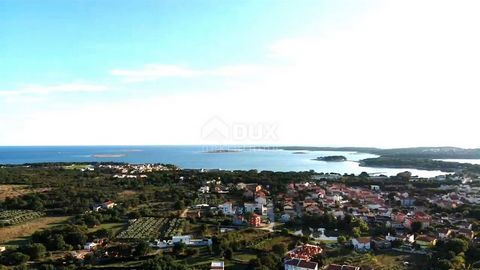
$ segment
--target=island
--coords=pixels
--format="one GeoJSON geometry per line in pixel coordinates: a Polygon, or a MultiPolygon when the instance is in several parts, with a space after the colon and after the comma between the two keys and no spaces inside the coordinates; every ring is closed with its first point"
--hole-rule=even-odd
{"type": "Polygon", "coordinates": [[[210,153],[208,154],[213,153],[237,153],[241,152],[240,150],[226,149],[220,149],[218,150],[211,150],[203,152],[205,153],[210,153]]]}
{"type": "Polygon", "coordinates": [[[124,154],[93,154],[95,155],[91,155],[95,158],[116,158],[125,157],[128,155],[124,154]]]}
{"type": "Polygon", "coordinates": [[[347,160],[348,159],[344,156],[338,155],[334,155],[336,156],[328,156],[318,157],[312,160],[322,161],[331,162],[342,162],[347,160]]]}

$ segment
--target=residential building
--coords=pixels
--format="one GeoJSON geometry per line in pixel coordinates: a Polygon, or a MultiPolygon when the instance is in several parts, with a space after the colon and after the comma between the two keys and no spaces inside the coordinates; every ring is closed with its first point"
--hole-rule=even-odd
{"type": "Polygon", "coordinates": [[[261,216],[254,213],[253,213],[250,218],[249,223],[250,226],[255,227],[260,227],[261,223],[261,216]]]}
{"type": "Polygon", "coordinates": [[[299,259],[289,259],[291,260],[286,260],[284,264],[284,269],[287,270],[318,270],[318,264],[315,262],[310,262],[305,260],[299,259]]]}
{"type": "Polygon", "coordinates": [[[233,207],[231,202],[226,202],[218,206],[219,209],[223,214],[228,215],[234,215],[233,207]]]}
{"type": "Polygon", "coordinates": [[[245,213],[250,213],[255,212],[261,215],[267,215],[267,207],[264,206],[266,205],[255,203],[245,203],[244,206],[245,213]]]}
{"type": "Polygon", "coordinates": [[[298,246],[286,254],[286,258],[291,259],[299,259],[303,260],[310,261],[313,257],[314,256],[323,252],[323,249],[319,246],[307,244],[303,244],[303,245],[298,246]]]}
{"type": "Polygon", "coordinates": [[[360,237],[358,238],[353,238],[352,240],[352,244],[356,250],[361,251],[371,250],[371,237],[360,237]]]}
{"type": "Polygon", "coordinates": [[[424,249],[429,248],[436,245],[437,239],[434,237],[426,235],[420,235],[416,237],[415,242],[417,244],[422,248],[424,249]]]}
{"type": "Polygon", "coordinates": [[[212,264],[211,265],[210,270],[224,270],[224,262],[222,261],[214,261],[210,263],[212,264]]]}

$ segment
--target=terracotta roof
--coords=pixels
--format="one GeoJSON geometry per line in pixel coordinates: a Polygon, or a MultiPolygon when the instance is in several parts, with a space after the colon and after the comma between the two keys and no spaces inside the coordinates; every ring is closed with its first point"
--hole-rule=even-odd
{"type": "Polygon", "coordinates": [[[371,237],[361,237],[357,238],[357,240],[358,242],[363,244],[370,243],[371,239],[371,237]]]}

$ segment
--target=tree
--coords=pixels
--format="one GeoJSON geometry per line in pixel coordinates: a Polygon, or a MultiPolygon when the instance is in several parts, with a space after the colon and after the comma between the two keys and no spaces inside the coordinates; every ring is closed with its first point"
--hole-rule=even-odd
{"type": "Polygon", "coordinates": [[[65,235],[65,241],[69,244],[75,247],[82,246],[85,244],[88,239],[88,238],[84,233],[80,231],[75,231],[77,232],[72,232],[65,235]]]}
{"type": "Polygon", "coordinates": [[[43,264],[39,266],[38,269],[41,270],[56,270],[56,267],[54,265],[50,264],[43,264]]]}
{"type": "Polygon", "coordinates": [[[337,237],[337,242],[341,245],[343,245],[347,240],[345,236],[341,235],[337,237]]]}
{"type": "Polygon", "coordinates": [[[361,232],[359,227],[355,227],[352,229],[352,233],[355,238],[357,238],[361,236],[361,232]]]}
{"type": "Polygon", "coordinates": [[[112,237],[113,233],[111,229],[102,228],[94,232],[95,237],[98,238],[108,238],[112,237]]]}
{"type": "Polygon", "coordinates": [[[464,240],[458,238],[454,238],[447,242],[446,242],[445,246],[447,250],[451,250],[452,251],[456,254],[458,254],[462,252],[466,252],[468,249],[468,242],[464,240]]]}
{"type": "Polygon", "coordinates": [[[231,248],[227,248],[224,253],[225,258],[229,260],[231,260],[233,257],[233,250],[231,248]]]}
{"type": "Polygon", "coordinates": [[[413,223],[412,221],[411,228],[412,232],[415,233],[419,232],[422,228],[422,223],[418,221],[414,221],[413,223]]]}
{"type": "Polygon", "coordinates": [[[443,270],[448,270],[452,269],[452,265],[449,261],[445,259],[443,259],[439,260],[436,264],[436,268],[434,269],[443,270]]]}
{"type": "Polygon", "coordinates": [[[133,254],[135,256],[143,256],[147,255],[150,251],[150,247],[148,243],[144,241],[142,241],[136,245],[135,250],[133,254]]]}
{"type": "Polygon", "coordinates": [[[26,263],[29,259],[29,256],[20,252],[15,252],[10,254],[9,254],[7,259],[10,265],[18,265],[26,263]]]}
{"type": "Polygon", "coordinates": [[[282,243],[279,243],[272,246],[272,251],[279,256],[283,257],[287,251],[287,247],[286,244],[282,243]]]}
{"type": "Polygon", "coordinates": [[[182,242],[180,243],[178,243],[174,245],[173,250],[174,254],[178,256],[178,255],[182,255],[185,252],[186,248],[186,244],[182,242]]]}
{"type": "Polygon", "coordinates": [[[49,250],[63,250],[66,244],[62,235],[58,234],[55,234],[49,239],[48,244],[47,246],[49,250]]]}
{"type": "Polygon", "coordinates": [[[181,209],[185,208],[185,202],[183,200],[179,200],[175,202],[174,207],[174,208],[178,210],[183,210],[181,209]]]}
{"type": "Polygon", "coordinates": [[[43,244],[39,243],[33,243],[35,244],[28,245],[24,248],[24,252],[31,258],[29,259],[35,260],[40,259],[44,257],[46,252],[46,248],[43,244]]]}

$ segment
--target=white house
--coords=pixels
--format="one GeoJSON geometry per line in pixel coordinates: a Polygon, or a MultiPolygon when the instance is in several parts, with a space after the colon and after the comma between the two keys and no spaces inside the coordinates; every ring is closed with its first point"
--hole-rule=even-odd
{"type": "Polygon", "coordinates": [[[263,204],[253,203],[245,203],[244,205],[244,209],[246,213],[257,212],[261,214],[262,215],[267,215],[267,206],[266,208],[263,204]]]}
{"type": "Polygon", "coordinates": [[[181,235],[179,236],[173,236],[172,239],[172,243],[175,244],[180,243],[184,243],[188,245],[190,242],[192,238],[190,235],[181,235]]]}
{"type": "Polygon", "coordinates": [[[396,240],[405,241],[403,242],[413,243],[415,239],[413,234],[404,234],[393,236],[392,236],[389,232],[385,238],[388,241],[392,242],[396,240]]]}
{"type": "Polygon", "coordinates": [[[369,237],[360,237],[358,238],[353,238],[352,241],[352,245],[353,245],[355,250],[362,251],[370,250],[371,246],[371,238],[369,237]]]}
{"type": "Polygon", "coordinates": [[[222,261],[213,261],[215,262],[211,262],[210,270],[223,270],[224,268],[224,262],[222,261]]]}
{"type": "Polygon", "coordinates": [[[106,209],[110,209],[114,208],[117,204],[110,200],[106,200],[103,204],[102,202],[102,208],[106,209]]]}
{"type": "Polygon", "coordinates": [[[0,246],[0,253],[5,251],[6,249],[6,247],[4,246],[0,246]]]}
{"type": "Polygon", "coordinates": [[[284,264],[284,269],[287,270],[318,270],[318,264],[315,262],[308,261],[301,259],[289,259],[291,260],[286,260],[284,264]]]}
{"type": "Polygon", "coordinates": [[[263,204],[264,206],[267,202],[267,201],[266,197],[262,196],[258,196],[255,198],[255,202],[258,204],[263,204]]]}
{"type": "Polygon", "coordinates": [[[88,242],[84,245],[84,249],[90,251],[91,251],[99,244],[92,242],[88,242]]]}
{"type": "Polygon", "coordinates": [[[232,204],[231,202],[226,202],[220,205],[218,205],[219,210],[223,212],[223,214],[228,215],[233,215],[234,213],[233,209],[232,204]]]}

